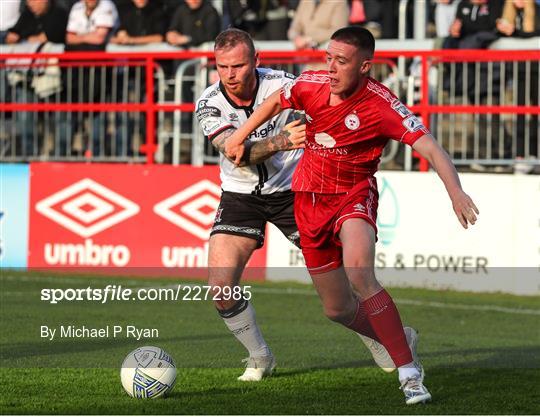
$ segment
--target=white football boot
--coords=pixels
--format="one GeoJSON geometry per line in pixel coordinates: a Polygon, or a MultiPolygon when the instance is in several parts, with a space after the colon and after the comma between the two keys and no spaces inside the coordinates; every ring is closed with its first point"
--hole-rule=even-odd
{"type": "MultiPolygon", "coordinates": [[[[389,373],[394,371],[396,367],[386,348],[380,343],[364,335],[358,334],[371,353],[376,364],[384,371],[389,373]]],[[[418,364],[420,369],[422,367],[417,359],[416,348],[418,337],[418,333],[412,327],[404,327],[405,336],[413,357],[414,362],[418,364]]],[[[423,367],[422,369],[422,379],[423,377],[423,367]]]]}
{"type": "Polygon", "coordinates": [[[425,403],[432,400],[432,396],[423,384],[425,373],[416,351],[418,340],[418,334],[413,328],[404,328],[407,329],[411,329],[406,334],[408,343],[412,354],[414,367],[418,370],[418,375],[407,379],[401,382],[400,388],[403,392],[405,396],[405,401],[407,405],[412,405],[420,403],[425,403]]]}
{"type": "Polygon", "coordinates": [[[402,382],[400,388],[403,392],[405,396],[405,401],[407,405],[411,405],[421,403],[425,403],[431,401],[432,397],[428,390],[423,384],[423,369],[418,369],[421,374],[416,377],[409,378],[402,382]]]}
{"type": "Polygon", "coordinates": [[[266,376],[270,376],[273,372],[276,366],[276,362],[273,354],[268,356],[260,357],[250,357],[243,360],[243,362],[246,362],[246,368],[243,375],[239,376],[237,380],[244,381],[258,381],[262,380],[266,376]]]}

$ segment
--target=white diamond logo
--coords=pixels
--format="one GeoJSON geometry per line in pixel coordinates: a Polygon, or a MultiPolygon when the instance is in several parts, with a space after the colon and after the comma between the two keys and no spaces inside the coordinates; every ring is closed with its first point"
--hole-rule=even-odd
{"type": "Polygon", "coordinates": [[[104,186],[88,178],[85,178],[36,203],[36,210],[41,214],[82,237],[87,238],[103,231],[133,216],[139,212],[140,208],[137,204],[104,186]],[[121,209],[115,208],[116,204],[121,209]]]}
{"type": "Polygon", "coordinates": [[[66,203],[62,207],[63,210],[84,223],[88,224],[108,214],[114,210],[114,206],[90,193],[88,192],[66,203]],[[92,209],[87,211],[82,208],[89,205],[92,209]]]}
{"type": "Polygon", "coordinates": [[[216,211],[219,205],[221,191],[220,187],[213,182],[208,180],[202,180],[160,202],[154,206],[154,212],[158,215],[202,240],[208,239],[211,227],[213,223],[216,211]],[[208,212],[201,211],[204,207],[208,207],[212,210],[208,212]]]}

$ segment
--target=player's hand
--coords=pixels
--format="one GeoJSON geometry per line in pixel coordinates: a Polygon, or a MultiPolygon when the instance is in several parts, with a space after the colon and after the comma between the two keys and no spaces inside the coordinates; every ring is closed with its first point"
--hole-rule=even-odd
{"type": "Polygon", "coordinates": [[[245,151],[244,140],[233,133],[225,142],[225,156],[230,160],[237,166],[239,166],[245,151]]]}
{"type": "Polygon", "coordinates": [[[462,24],[461,20],[457,19],[450,25],[449,32],[451,36],[455,38],[459,38],[461,35],[462,24]]]}
{"type": "Polygon", "coordinates": [[[454,211],[460,222],[462,226],[466,229],[468,228],[468,224],[474,225],[477,219],[477,215],[480,213],[478,209],[470,197],[464,192],[460,191],[459,193],[451,198],[453,206],[454,211]]]}
{"type": "Polygon", "coordinates": [[[303,122],[303,120],[295,120],[284,126],[283,131],[288,137],[282,147],[282,150],[290,150],[297,149],[305,147],[306,131],[306,126],[303,122]]]}
{"type": "Polygon", "coordinates": [[[496,23],[497,30],[501,33],[507,36],[511,36],[514,33],[515,29],[515,25],[509,22],[505,19],[498,19],[496,23]]]}

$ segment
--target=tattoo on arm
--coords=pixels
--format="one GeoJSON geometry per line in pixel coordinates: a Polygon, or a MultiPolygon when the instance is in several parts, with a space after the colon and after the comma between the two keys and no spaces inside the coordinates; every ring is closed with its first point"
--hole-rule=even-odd
{"type": "MultiPolygon", "coordinates": [[[[294,145],[289,139],[291,134],[287,131],[281,131],[280,133],[262,140],[254,142],[250,140],[245,140],[245,151],[240,166],[256,165],[271,157],[279,151],[284,151],[291,150],[294,145]]],[[[226,130],[215,137],[212,141],[212,145],[221,153],[225,156],[225,142],[233,133],[235,129],[231,128],[226,130]]],[[[230,158],[226,158],[233,162],[230,158]]]]}
{"type": "Polygon", "coordinates": [[[289,140],[290,132],[286,131],[281,131],[280,133],[263,140],[255,142],[246,141],[246,149],[244,161],[246,165],[252,165],[260,163],[269,158],[279,151],[286,151],[292,149],[293,143],[289,140]]]}
{"type": "MultiPolygon", "coordinates": [[[[217,150],[222,154],[226,156],[225,153],[225,143],[228,138],[232,135],[235,130],[235,129],[231,128],[222,132],[218,135],[212,140],[212,144],[216,150],[217,150]]],[[[235,162],[233,161],[231,160],[231,162],[235,162]]],[[[229,159],[230,161],[230,158],[226,158],[229,159]]]]}

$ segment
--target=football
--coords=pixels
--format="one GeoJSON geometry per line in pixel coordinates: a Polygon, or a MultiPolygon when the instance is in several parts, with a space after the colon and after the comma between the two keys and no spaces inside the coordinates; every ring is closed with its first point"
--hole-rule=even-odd
{"type": "Polygon", "coordinates": [[[121,378],[122,386],[129,395],[136,398],[156,398],[165,396],[171,391],[175,383],[177,373],[174,361],[170,355],[159,347],[145,346],[136,349],[128,354],[123,363],[121,369],[121,378]]]}

